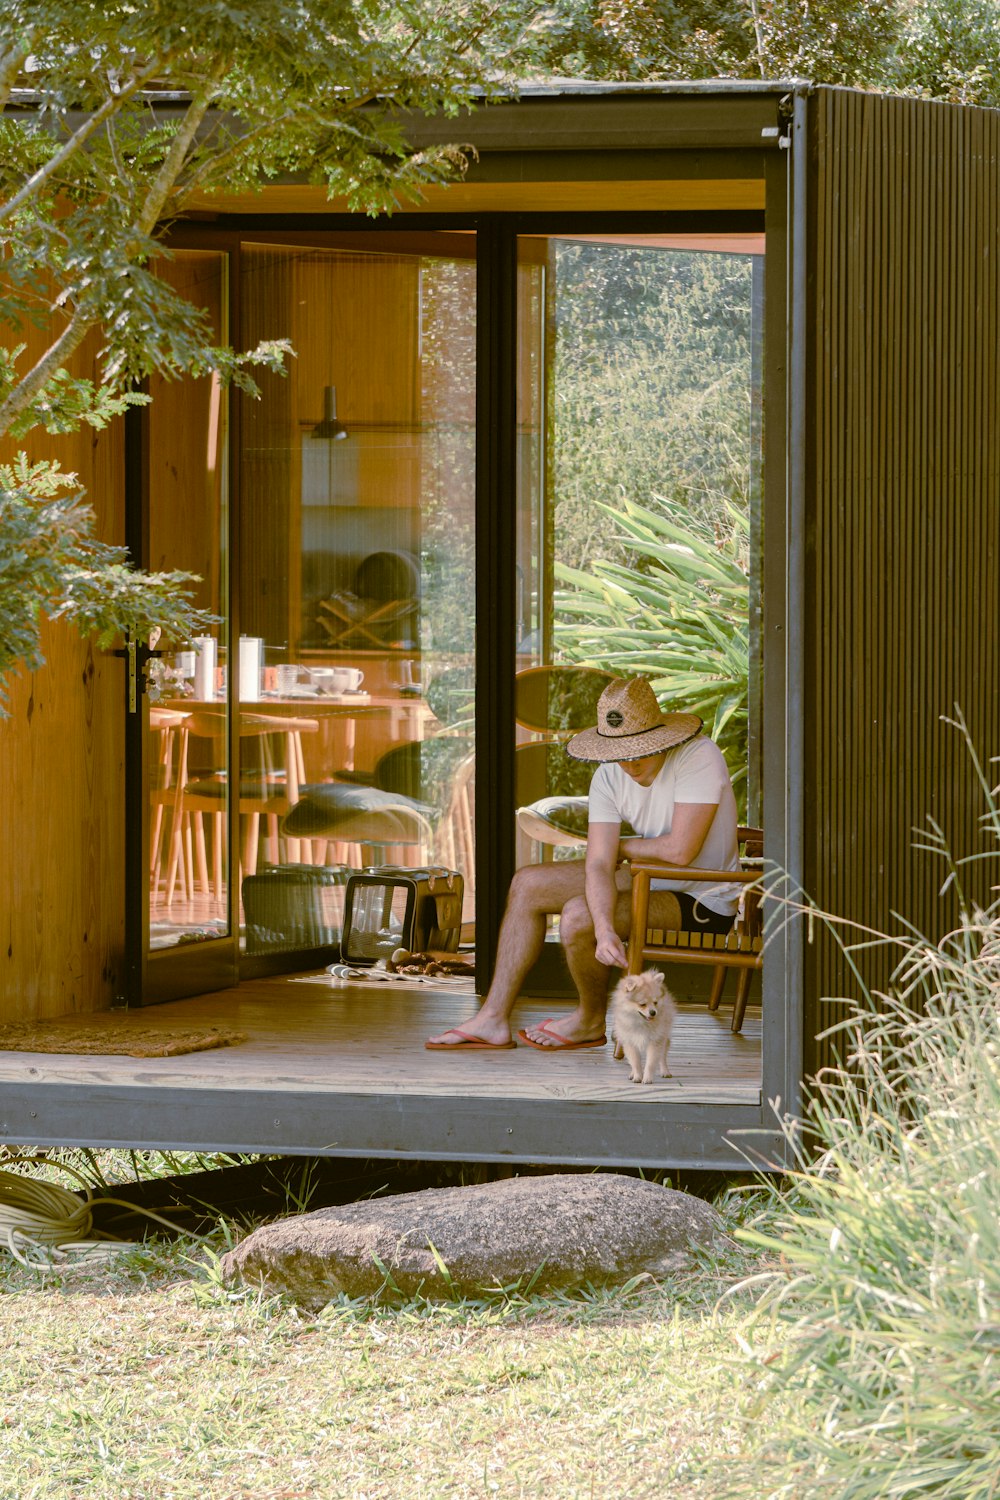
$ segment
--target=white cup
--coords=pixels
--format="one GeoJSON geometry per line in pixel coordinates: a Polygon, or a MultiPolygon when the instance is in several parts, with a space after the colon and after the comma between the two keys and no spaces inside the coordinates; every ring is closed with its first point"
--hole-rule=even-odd
{"type": "Polygon", "coordinates": [[[332,669],[332,675],[333,691],[338,692],[353,692],[359,689],[364,680],[364,672],[358,668],[342,666],[338,666],[332,669]]]}
{"type": "Polygon", "coordinates": [[[326,667],[316,667],[308,669],[310,679],[315,688],[322,693],[331,693],[337,691],[334,681],[335,669],[326,667]]]}

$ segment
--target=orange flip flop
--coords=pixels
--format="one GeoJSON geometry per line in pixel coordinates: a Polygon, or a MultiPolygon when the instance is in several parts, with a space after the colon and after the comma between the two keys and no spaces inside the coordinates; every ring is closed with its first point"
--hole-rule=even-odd
{"type": "Polygon", "coordinates": [[[518,1037],[526,1044],[544,1052],[553,1052],[565,1050],[580,1050],[605,1046],[607,1041],[606,1035],[593,1039],[576,1041],[565,1038],[550,1029],[554,1017],[540,1023],[534,1028],[553,1038],[552,1044],[541,1043],[528,1036],[524,1030],[518,1031],[518,1037]]]}
{"type": "Polygon", "coordinates": [[[459,1052],[471,1050],[507,1050],[516,1048],[516,1043],[512,1040],[502,1043],[492,1043],[470,1034],[458,1028],[452,1028],[440,1035],[447,1036],[456,1036],[463,1039],[456,1043],[426,1041],[424,1045],[426,1050],[439,1050],[449,1052],[459,1052]]]}

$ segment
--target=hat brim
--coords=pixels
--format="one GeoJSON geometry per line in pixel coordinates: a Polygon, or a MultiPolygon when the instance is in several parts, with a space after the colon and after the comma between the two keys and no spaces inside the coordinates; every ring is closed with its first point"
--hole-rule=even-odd
{"type": "Polygon", "coordinates": [[[663,723],[637,734],[613,736],[603,734],[595,727],[576,734],[566,743],[566,751],[572,757],[582,761],[611,762],[640,759],[678,746],[697,736],[703,728],[703,720],[695,714],[669,713],[664,715],[663,723]]]}

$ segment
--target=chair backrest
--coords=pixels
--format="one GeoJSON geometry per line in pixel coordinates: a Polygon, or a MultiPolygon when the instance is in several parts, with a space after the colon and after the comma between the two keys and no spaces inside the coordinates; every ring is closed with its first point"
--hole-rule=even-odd
{"type": "Polygon", "coordinates": [[[475,890],[475,752],[471,749],[454,769],[450,781],[450,800],[435,830],[434,855],[439,862],[462,873],[467,894],[471,895],[475,890]]]}
{"type": "Polygon", "coordinates": [[[603,691],[615,677],[611,672],[585,666],[565,665],[528,667],[517,674],[515,685],[515,717],[521,727],[535,733],[564,737],[578,730],[592,726],[597,722],[597,704],[603,691]]]}
{"type": "Polygon", "coordinates": [[[737,827],[737,841],[741,857],[747,860],[756,861],[763,859],[763,830],[756,827],[741,825],[737,827]]]}
{"type": "Polygon", "coordinates": [[[425,688],[425,698],[436,719],[444,726],[465,725],[474,712],[475,700],[475,666],[470,662],[444,669],[429,679],[425,688]]]}
{"type": "MultiPolygon", "coordinates": [[[[319,722],[314,719],[242,711],[239,716],[241,798],[252,794],[251,788],[255,780],[269,780],[278,773],[285,776],[289,794],[295,796],[304,776],[301,741],[301,734],[319,732],[319,722]]],[[[186,725],[191,737],[213,742],[216,758],[224,762],[224,754],[219,755],[219,747],[223,746],[228,732],[225,709],[199,709],[190,714],[186,725]]]]}
{"type": "MultiPolygon", "coordinates": [[[[745,937],[755,941],[755,945],[760,941],[763,930],[763,908],[759,889],[752,886],[745,889],[742,895],[735,928],[745,937]]],[[[751,868],[759,864],[763,869],[763,829],[741,825],[737,828],[737,841],[743,869],[751,868]]]]}
{"type": "Polygon", "coordinates": [[[379,758],[374,771],[374,783],[380,790],[398,793],[432,806],[442,813],[452,797],[452,785],[457,769],[474,747],[470,736],[439,736],[425,741],[411,741],[393,746],[379,758]]]}
{"type": "Polygon", "coordinates": [[[567,754],[561,742],[545,741],[530,741],[517,746],[515,752],[515,793],[518,806],[522,806],[548,796],[587,797],[595,768],[593,764],[577,761],[567,754]]]}

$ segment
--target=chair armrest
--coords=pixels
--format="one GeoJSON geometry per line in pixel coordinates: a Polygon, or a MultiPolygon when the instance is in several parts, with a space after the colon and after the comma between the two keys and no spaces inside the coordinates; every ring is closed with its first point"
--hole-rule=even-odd
{"type": "Polygon", "coordinates": [[[630,866],[633,876],[640,873],[647,874],[652,878],[660,878],[680,880],[686,883],[698,882],[715,884],[724,883],[734,883],[751,884],[757,882],[763,873],[763,869],[751,870],[724,871],[674,865],[662,862],[644,859],[630,862],[630,866]]]}

